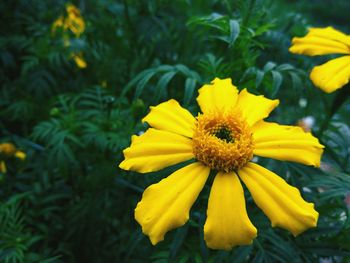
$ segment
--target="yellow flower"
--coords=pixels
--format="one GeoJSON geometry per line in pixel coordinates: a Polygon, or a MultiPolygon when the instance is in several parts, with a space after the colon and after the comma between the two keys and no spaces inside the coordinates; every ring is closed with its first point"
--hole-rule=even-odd
{"type": "MultiPolygon", "coordinates": [[[[16,157],[22,160],[23,160],[26,158],[26,154],[23,152],[19,150],[11,143],[1,143],[0,146],[0,157],[7,158],[16,157]]],[[[0,160],[0,172],[2,173],[6,173],[7,171],[6,164],[4,160],[0,160]]]]}
{"type": "Polygon", "coordinates": [[[247,186],[255,202],[271,220],[272,225],[284,228],[296,235],[317,224],[318,212],[314,210],[314,204],[304,201],[298,189],[289,185],[276,174],[250,161],[254,155],[288,161],[292,161],[319,167],[323,147],[315,137],[298,127],[282,125],[262,120],[279,104],[279,100],[273,100],[251,94],[245,89],[240,92],[232,84],[230,79],[223,80],[216,78],[211,84],[205,85],[200,89],[197,101],[203,113],[196,118],[173,99],[151,108],[150,113],[142,120],[152,126],[141,136],[133,136],[131,146],[124,150],[125,159],[118,167],[143,173],[157,171],[168,166],[193,159],[194,162],[178,170],[158,183],[150,186],[144,191],[142,198],[135,210],[135,218],[142,227],[143,233],[149,236],[153,245],[164,239],[165,232],[183,225],[189,218],[189,211],[205,184],[211,170],[217,172],[211,190],[208,202],[207,217],[204,227],[204,238],[209,248],[230,250],[233,246],[250,244],[257,234],[257,230],[250,221],[246,211],[245,200],[241,181],[247,186]]]}
{"type": "Polygon", "coordinates": [[[75,60],[76,65],[80,68],[86,68],[87,66],[87,64],[85,60],[84,59],[82,54],[74,54],[72,55],[74,62],[75,60]]]}
{"type": "Polygon", "coordinates": [[[17,150],[14,155],[16,157],[22,160],[25,160],[26,158],[26,154],[24,152],[17,150]]]}
{"type": "Polygon", "coordinates": [[[78,8],[71,4],[67,4],[66,9],[68,16],[66,19],[65,24],[76,36],[80,36],[85,30],[85,22],[83,18],[80,13],[80,11],[78,8]]]}
{"type": "Polygon", "coordinates": [[[19,150],[11,143],[1,143],[0,146],[0,154],[2,154],[7,157],[16,157],[22,160],[23,160],[26,158],[26,154],[23,152],[19,150]]]}
{"type": "Polygon", "coordinates": [[[85,30],[85,22],[78,8],[71,4],[67,4],[66,9],[67,15],[66,17],[62,16],[56,19],[52,25],[52,31],[54,34],[58,27],[59,28],[63,28],[64,32],[68,29],[77,37],[79,37],[85,30]]]}
{"type": "Polygon", "coordinates": [[[17,150],[15,146],[11,143],[1,143],[0,146],[0,153],[1,153],[9,157],[9,156],[13,156],[17,150]]]}
{"type": "Polygon", "coordinates": [[[290,52],[297,54],[302,54],[311,56],[333,54],[346,54],[344,56],[331,60],[320,66],[314,67],[310,74],[310,78],[314,84],[316,86],[320,88],[325,92],[330,93],[342,87],[348,83],[350,78],[350,36],[338,31],[331,27],[324,28],[310,28],[308,34],[305,36],[300,38],[296,37],[292,39],[292,45],[289,49],[290,52]]]}
{"type": "Polygon", "coordinates": [[[56,33],[54,32],[58,29],[56,28],[60,28],[64,26],[64,18],[65,17],[61,16],[57,18],[52,25],[52,33],[56,33]]]}

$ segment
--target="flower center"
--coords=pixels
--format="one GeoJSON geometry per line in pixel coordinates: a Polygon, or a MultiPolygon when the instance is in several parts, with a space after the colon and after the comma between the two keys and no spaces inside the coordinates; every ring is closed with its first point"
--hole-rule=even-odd
{"type": "Polygon", "coordinates": [[[226,113],[218,111],[216,112],[203,114],[197,117],[198,121],[193,138],[193,152],[197,160],[203,163],[212,169],[227,172],[235,171],[242,167],[252,159],[254,146],[251,129],[245,120],[239,112],[234,111],[226,113]]]}

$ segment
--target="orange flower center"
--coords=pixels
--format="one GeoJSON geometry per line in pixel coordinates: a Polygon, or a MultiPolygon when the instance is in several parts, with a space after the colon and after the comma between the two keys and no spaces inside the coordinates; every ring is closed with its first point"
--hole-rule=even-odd
{"type": "Polygon", "coordinates": [[[246,121],[239,112],[222,112],[218,111],[216,112],[203,114],[197,117],[198,122],[193,137],[193,152],[197,160],[203,163],[212,169],[227,172],[235,171],[242,167],[252,159],[254,146],[251,129],[250,128],[246,121]]]}

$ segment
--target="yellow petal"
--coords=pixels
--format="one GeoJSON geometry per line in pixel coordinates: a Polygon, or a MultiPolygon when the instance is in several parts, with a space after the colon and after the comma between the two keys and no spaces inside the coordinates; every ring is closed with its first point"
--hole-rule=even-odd
{"type": "Polygon", "coordinates": [[[63,16],[61,16],[57,18],[52,25],[52,33],[54,33],[55,32],[57,28],[63,27],[64,21],[64,20],[63,16]]]}
{"type": "Polygon", "coordinates": [[[228,110],[234,107],[236,103],[238,91],[236,86],[232,85],[232,81],[230,78],[224,79],[215,78],[210,84],[205,85],[199,89],[199,96],[197,97],[197,101],[203,113],[210,112],[217,110],[228,110]]]}
{"type": "Polygon", "coordinates": [[[86,68],[87,66],[87,64],[83,57],[80,55],[73,55],[73,58],[76,64],[79,68],[86,68]]]}
{"type": "Polygon", "coordinates": [[[323,65],[314,67],[310,75],[310,78],[314,84],[316,86],[320,88],[325,92],[330,93],[342,87],[348,83],[350,78],[350,56],[342,56],[344,57],[337,58],[329,61],[323,65]]]}
{"type": "Polygon", "coordinates": [[[280,100],[274,100],[268,99],[261,95],[259,96],[250,93],[245,89],[239,93],[237,104],[236,107],[241,111],[243,115],[247,120],[248,124],[252,125],[261,120],[269,116],[271,111],[278,106],[280,100]]]}
{"type": "Polygon", "coordinates": [[[66,12],[69,14],[74,14],[76,16],[80,16],[80,9],[76,7],[76,6],[70,3],[69,2],[66,6],[66,12]]]}
{"type": "Polygon", "coordinates": [[[279,160],[296,162],[319,167],[320,165],[320,161],[324,146],[319,143],[318,139],[314,137],[311,133],[305,131],[300,127],[281,125],[262,121],[253,126],[253,136],[255,147],[253,153],[260,156],[272,158],[279,160]]]}
{"type": "Polygon", "coordinates": [[[135,218],[142,227],[143,233],[149,236],[152,243],[154,245],[163,240],[166,233],[170,230],[183,225],[186,223],[189,217],[189,212],[191,207],[197,198],[205,183],[208,177],[210,170],[209,168],[197,162],[189,165],[175,172],[158,183],[150,186],[143,193],[142,199],[138,204],[135,210],[135,218]]]}
{"type": "Polygon", "coordinates": [[[131,170],[143,173],[155,171],[159,170],[168,166],[176,164],[193,158],[194,156],[192,152],[192,140],[180,135],[165,131],[158,130],[151,128],[140,136],[133,136],[131,146],[123,151],[125,158],[125,160],[118,166],[125,170],[131,170]]]}
{"type": "Polygon", "coordinates": [[[22,160],[25,160],[26,156],[26,154],[24,152],[20,151],[16,151],[15,156],[16,157],[22,160]]]}
{"type": "Polygon", "coordinates": [[[308,33],[305,37],[297,38],[293,38],[292,42],[292,46],[290,47],[289,51],[296,54],[302,54],[311,56],[329,54],[350,54],[350,37],[335,29],[331,27],[326,28],[311,28],[308,33]]]}
{"type": "Polygon", "coordinates": [[[257,236],[257,231],[249,219],[246,211],[245,200],[242,186],[237,176],[234,172],[228,173],[219,172],[215,178],[211,190],[208,204],[207,219],[204,228],[204,236],[207,246],[213,249],[222,249],[229,250],[238,245],[242,245],[251,244],[253,239],[257,236]]]}
{"type": "Polygon", "coordinates": [[[7,168],[6,167],[5,161],[0,161],[0,172],[4,174],[7,172],[7,168]]]}
{"type": "Polygon", "coordinates": [[[142,122],[147,122],[151,126],[158,129],[168,131],[189,137],[190,139],[194,132],[195,125],[196,121],[190,112],[180,106],[176,100],[172,99],[166,102],[165,102],[153,107],[150,107],[151,109],[150,113],[145,117],[143,118],[142,122]]]}
{"type": "Polygon", "coordinates": [[[317,225],[318,213],[314,208],[314,204],[306,202],[301,196],[298,189],[289,185],[282,178],[270,171],[256,164],[249,163],[237,172],[249,190],[257,206],[261,208],[271,221],[273,227],[277,226],[289,230],[295,236],[301,233],[307,229],[317,225]]]}
{"type": "Polygon", "coordinates": [[[78,37],[85,31],[85,24],[84,20],[80,17],[72,17],[70,16],[67,22],[67,25],[70,30],[78,37]]]}

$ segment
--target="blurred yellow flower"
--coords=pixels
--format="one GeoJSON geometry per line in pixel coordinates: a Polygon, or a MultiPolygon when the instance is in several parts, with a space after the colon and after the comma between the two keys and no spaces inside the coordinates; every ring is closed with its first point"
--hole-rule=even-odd
{"type": "MultiPolygon", "coordinates": [[[[19,150],[11,143],[1,143],[0,146],[0,157],[3,158],[9,158],[16,157],[22,160],[23,160],[26,158],[26,154],[23,152],[19,150]]],[[[0,172],[2,173],[6,173],[7,171],[6,164],[4,160],[0,160],[0,172]]]]}
{"type": "Polygon", "coordinates": [[[83,18],[80,13],[80,11],[78,8],[71,4],[67,4],[66,9],[68,16],[66,19],[66,25],[77,37],[81,35],[85,30],[85,22],[83,18]]]}
{"type": "MultiPolygon", "coordinates": [[[[52,31],[55,32],[57,28],[63,28],[64,33],[62,37],[63,37],[63,43],[64,47],[69,47],[71,43],[70,39],[69,34],[65,33],[68,29],[78,38],[85,30],[85,22],[82,16],[80,11],[77,7],[72,4],[68,3],[66,6],[66,10],[67,16],[61,16],[53,23],[52,27],[52,31]]],[[[75,52],[70,54],[70,56],[74,61],[78,68],[86,68],[87,64],[83,56],[82,52],[78,53],[75,52]]]]}
{"type": "Polygon", "coordinates": [[[5,161],[0,161],[0,172],[4,174],[7,172],[7,168],[6,167],[5,161]]]}
{"type": "Polygon", "coordinates": [[[65,16],[61,16],[55,20],[53,24],[52,25],[52,32],[54,32],[59,28],[63,28],[64,32],[68,29],[77,37],[79,37],[85,30],[85,22],[83,18],[80,13],[80,11],[78,8],[71,4],[67,4],[66,9],[67,15],[65,16]]]}
{"type": "Polygon", "coordinates": [[[9,156],[13,156],[16,152],[17,150],[15,146],[11,143],[1,143],[0,146],[0,153],[5,155],[9,157],[9,156]]]}
{"type": "Polygon", "coordinates": [[[273,100],[251,94],[245,89],[239,92],[229,79],[222,80],[217,78],[210,84],[204,85],[199,91],[197,101],[203,113],[195,117],[175,100],[170,100],[153,107],[148,115],[142,120],[152,127],[140,136],[132,136],[131,146],[123,151],[125,160],[120,163],[119,168],[145,173],[157,171],[163,168],[193,159],[194,162],[178,170],[158,183],[150,186],[144,191],[142,198],[135,210],[135,218],[142,227],[143,233],[149,236],[153,245],[164,239],[164,235],[170,230],[183,225],[188,221],[190,209],[204,186],[211,170],[216,172],[208,201],[207,218],[204,227],[204,238],[209,248],[230,250],[233,246],[250,244],[257,234],[257,230],[251,222],[247,214],[244,195],[241,181],[246,185],[258,207],[260,207],[272,222],[272,226],[277,226],[287,229],[296,236],[307,229],[316,226],[319,214],[314,208],[314,204],[304,201],[298,189],[291,186],[279,176],[252,161],[254,155],[273,158],[278,160],[299,162],[308,165],[319,166],[324,146],[319,143],[318,139],[297,127],[263,121],[278,104],[279,100],[273,100]]]}
{"type": "Polygon", "coordinates": [[[18,150],[18,152],[17,150],[14,156],[22,160],[25,160],[26,158],[26,154],[23,152],[18,150]]]}
{"type": "Polygon", "coordinates": [[[302,38],[296,37],[292,39],[292,46],[288,49],[291,53],[307,55],[311,56],[333,54],[346,54],[344,56],[331,60],[320,66],[314,67],[310,74],[310,78],[314,84],[325,92],[330,93],[342,87],[348,83],[350,78],[350,36],[343,33],[331,27],[324,28],[310,28],[308,34],[302,38]]]}
{"type": "Polygon", "coordinates": [[[53,34],[58,28],[60,28],[64,26],[64,18],[65,17],[61,16],[57,18],[52,25],[52,30],[53,34]]]}
{"type": "Polygon", "coordinates": [[[87,64],[85,60],[84,59],[82,54],[73,54],[72,57],[76,64],[79,68],[86,68],[87,66],[87,64]]]}
{"type": "Polygon", "coordinates": [[[66,10],[67,14],[73,16],[77,16],[77,17],[81,16],[80,11],[77,7],[70,3],[69,2],[66,6],[66,10]]]}

